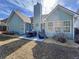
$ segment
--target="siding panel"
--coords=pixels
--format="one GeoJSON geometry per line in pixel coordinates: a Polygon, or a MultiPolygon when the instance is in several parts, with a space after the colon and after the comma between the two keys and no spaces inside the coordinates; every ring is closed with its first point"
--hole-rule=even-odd
{"type": "MultiPolygon", "coordinates": [[[[72,32],[64,32],[66,34],[71,37],[73,37],[73,16],[72,16],[69,14],[68,14],[65,12],[59,9],[58,9],[48,17],[46,21],[45,28],[45,29],[47,36],[52,36],[58,32],[54,32],[53,30],[50,32],[49,33],[48,26],[48,22],[58,21],[62,21],[69,20],[71,22],[70,25],[70,31],[72,32]]],[[[56,26],[55,24],[54,26],[56,26]]],[[[63,32],[63,28],[62,31],[63,32]]]]}

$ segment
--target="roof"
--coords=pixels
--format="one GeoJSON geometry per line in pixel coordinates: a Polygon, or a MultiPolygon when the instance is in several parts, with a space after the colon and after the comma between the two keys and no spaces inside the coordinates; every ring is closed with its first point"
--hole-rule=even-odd
{"type": "Polygon", "coordinates": [[[44,23],[49,14],[44,14],[46,15],[42,15],[42,22],[44,23]]]}
{"type": "Polygon", "coordinates": [[[79,15],[78,13],[71,10],[59,4],[57,6],[73,14],[75,14],[79,15]]]}
{"type": "Polygon", "coordinates": [[[44,14],[46,15],[42,15],[42,19],[46,18],[48,15],[49,14],[44,14]]]}
{"type": "Polygon", "coordinates": [[[12,12],[9,18],[8,19],[14,15],[15,14],[25,22],[27,23],[31,23],[31,22],[30,18],[26,16],[19,11],[12,11],[12,12]]]}
{"type": "MultiPolygon", "coordinates": [[[[51,15],[51,13],[55,11],[55,9],[59,8],[65,11],[66,12],[72,14],[70,15],[75,15],[75,14],[79,15],[79,14],[75,12],[64,7],[58,4],[49,14],[42,15],[42,20],[44,21],[47,17],[51,15]]],[[[16,14],[25,22],[31,23],[31,22],[33,19],[33,17],[28,17],[23,14],[19,11],[14,11],[10,14],[16,14]]],[[[10,15],[10,17],[11,17],[11,16],[10,15]]]]}
{"type": "Polygon", "coordinates": [[[57,8],[60,9],[61,9],[66,12],[72,14],[70,15],[75,15],[75,14],[79,15],[78,13],[73,11],[69,9],[64,7],[64,6],[58,4],[49,14],[50,14],[56,10],[57,8]]]}
{"type": "Polygon", "coordinates": [[[79,13],[79,8],[77,11],[78,15],[79,13]]]}
{"type": "MultiPolygon", "coordinates": [[[[43,19],[47,17],[49,15],[48,14],[42,15],[41,19],[42,18],[43,19]]],[[[30,17],[30,18],[32,21],[34,17],[30,17]]]]}
{"type": "MultiPolygon", "coordinates": [[[[69,9],[62,6],[58,4],[50,13],[44,16],[41,17],[46,18],[47,18],[54,12],[55,12],[56,9],[61,9],[65,12],[68,13],[73,16],[75,15],[79,15],[79,14],[71,10],[69,10],[69,9]]],[[[47,19],[42,20],[45,21],[47,19]]]]}
{"type": "Polygon", "coordinates": [[[2,22],[6,23],[8,19],[7,17],[6,19],[0,20],[0,22],[2,22]]]}
{"type": "MultiPolygon", "coordinates": [[[[42,15],[42,17],[41,17],[43,22],[45,22],[46,18],[53,12],[54,12],[55,9],[60,8],[69,13],[71,13],[71,15],[77,14],[78,16],[79,14],[75,12],[64,7],[58,4],[49,14],[42,15]]],[[[32,16],[32,18],[33,18],[33,17],[32,16]]]]}
{"type": "Polygon", "coordinates": [[[3,20],[0,20],[0,25],[4,26],[8,25],[5,23],[7,22],[7,18],[3,20]]]}

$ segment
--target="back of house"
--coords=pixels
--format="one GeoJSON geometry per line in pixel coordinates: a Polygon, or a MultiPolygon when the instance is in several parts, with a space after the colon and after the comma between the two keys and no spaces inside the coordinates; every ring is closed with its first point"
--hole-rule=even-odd
{"type": "Polygon", "coordinates": [[[43,25],[44,23],[43,27],[48,38],[49,37],[53,37],[53,36],[62,34],[63,35],[64,34],[68,37],[72,39],[74,39],[74,22],[75,24],[74,19],[75,21],[74,15],[78,14],[60,5],[58,5],[54,8],[56,9],[54,9],[48,14],[46,18],[44,18],[44,20],[43,25]]]}

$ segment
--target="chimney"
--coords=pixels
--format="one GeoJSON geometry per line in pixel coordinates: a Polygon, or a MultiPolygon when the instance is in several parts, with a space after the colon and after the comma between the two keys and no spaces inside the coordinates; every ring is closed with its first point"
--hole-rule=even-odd
{"type": "Polygon", "coordinates": [[[36,2],[38,3],[35,5],[34,6],[34,12],[33,25],[33,29],[36,31],[41,31],[41,19],[42,11],[42,7],[41,3],[36,2]]]}

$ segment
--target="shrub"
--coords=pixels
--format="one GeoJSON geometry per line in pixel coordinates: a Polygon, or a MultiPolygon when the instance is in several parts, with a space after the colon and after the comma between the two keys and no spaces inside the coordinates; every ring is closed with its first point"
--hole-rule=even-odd
{"type": "Polygon", "coordinates": [[[53,39],[54,39],[62,43],[64,43],[68,40],[65,39],[69,38],[63,33],[60,33],[56,34],[54,37],[53,35],[53,39]]]}
{"type": "Polygon", "coordinates": [[[64,43],[66,42],[66,38],[62,37],[60,37],[59,36],[58,41],[64,43]]]}

